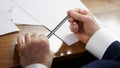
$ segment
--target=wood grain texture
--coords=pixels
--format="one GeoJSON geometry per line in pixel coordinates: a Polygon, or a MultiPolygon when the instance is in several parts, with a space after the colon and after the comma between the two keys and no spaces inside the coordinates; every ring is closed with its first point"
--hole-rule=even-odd
{"type": "MultiPolygon", "coordinates": [[[[17,36],[23,37],[25,34],[26,33],[33,34],[31,33],[44,34],[48,35],[49,31],[43,26],[27,26],[19,25],[18,27],[20,28],[20,32],[12,33],[5,35],[0,37],[0,68],[2,67],[3,68],[15,67],[19,65],[20,64],[19,61],[19,57],[18,53],[19,55],[17,44],[16,46],[16,42],[17,36]]],[[[63,41],[62,45],[60,45],[61,47],[55,55],[55,58],[64,57],[62,56],[66,56],[70,57],[67,55],[73,55],[81,52],[82,54],[84,50],[85,52],[84,45],[80,42],[76,42],[78,43],[73,44],[73,46],[69,46],[65,43],[63,41]]]]}
{"type": "Polygon", "coordinates": [[[119,40],[120,40],[120,0],[82,0],[83,2],[88,8],[95,16],[95,17],[99,20],[103,27],[104,28],[114,37],[119,40]]]}

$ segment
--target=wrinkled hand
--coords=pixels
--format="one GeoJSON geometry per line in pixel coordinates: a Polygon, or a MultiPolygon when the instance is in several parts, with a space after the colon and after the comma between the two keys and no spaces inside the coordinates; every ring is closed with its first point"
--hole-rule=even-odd
{"type": "Polygon", "coordinates": [[[95,19],[93,17],[91,13],[85,10],[81,9],[72,9],[74,10],[69,10],[68,13],[69,16],[71,16],[69,19],[70,24],[70,28],[73,33],[74,33],[76,37],[84,43],[86,44],[91,37],[96,31],[100,29],[99,25],[97,24],[95,19]]]}
{"type": "Polygon", "coordinates": [[[46,65],[48,67],[50,67],[53,59],[53,54],[49,47],[49,43],[47,37],[44,35],[39,35],[35,34],[31,35],[27,34],[25,36],[25,42],[22,41],[20,37],[18,37],[18,40],[17,40],[19,48],[20,58],[20,63],[22,67],[24,67],[28,65],[36,63],[40,63],[46,65]]]}

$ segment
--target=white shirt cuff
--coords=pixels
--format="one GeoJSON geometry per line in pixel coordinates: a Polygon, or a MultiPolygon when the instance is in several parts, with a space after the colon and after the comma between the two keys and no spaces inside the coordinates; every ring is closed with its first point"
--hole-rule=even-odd
{"type": "Polygon", "coordinates": [[[113,37],[109,35],[105,30],[101,29],[98,30],[98,31],[94,33],[94,34],[88,42],[85,48],[87,49],[85,50],[87,50],[99,59],[103,59],[102,58],[105,52],[110,45],[110,44],[114,42],[115,40],[116,39],[112,38],[113,37]]]}
{"type": "Polygon", "coordinates": [[[25,67],[26,68],[48,68],[48,67],[42,64],[36,63],[37,64],[32,64],[25,67]]]}

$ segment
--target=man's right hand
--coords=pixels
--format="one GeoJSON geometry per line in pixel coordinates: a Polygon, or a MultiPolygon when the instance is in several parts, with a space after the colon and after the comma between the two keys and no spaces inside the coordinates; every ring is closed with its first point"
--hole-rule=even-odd
{"type": "Polygon", "coordinates": [[[94,33],[98,30],[100,29],[100,27],[97,23],[95,19],[90,12],[86,11],[87,10],[77,9],[72,9],[74,10],[69,10],[68,13],[69,17],[70,16],[69,20],[70,24],[70,28],[71,30],[79,40],[86,44],[94,33]]]}

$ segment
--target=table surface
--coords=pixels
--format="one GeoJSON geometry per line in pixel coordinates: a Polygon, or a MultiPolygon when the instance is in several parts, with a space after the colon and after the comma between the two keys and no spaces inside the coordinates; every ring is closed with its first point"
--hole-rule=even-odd
{"type": "MultiPolygon", "coordinates": [[[[116,37],[119,38],[120,38],[120,30],[119,32],[120,26],[119,28],[120,24],[120,7],[119,9],[120,5],[120,0],[82,0],[83,2],[88,8],[100,21],[100,23],[104,24],[103,26],[112,34],[116,37]]],[[[17,36],[22,36],[26,33],[30,33],[35,32],[40,34],[42,33],[47,34],[50,32],[43,26],[26,26],[21,25],[17,26],[22,30],[20,32],[16,32],[5,35],[0,37],[0,67],[5,68],[7,68],[19,65],[19,58],[17,48],[15,45],[16,44],[16,40],[17,36]]],[[[71,46],[69,46],[63,42],[62,42],[60,49],[56,52],[55,57],[56,58],[58,58],[60,60],[59,58],[64,57],[61,59],[65,60],[67,56],[67,59],[73,57],[84,54],[87,51],[84,48],[84,44],[80,42],[78,42],[74,44],[71,46]]]]}

